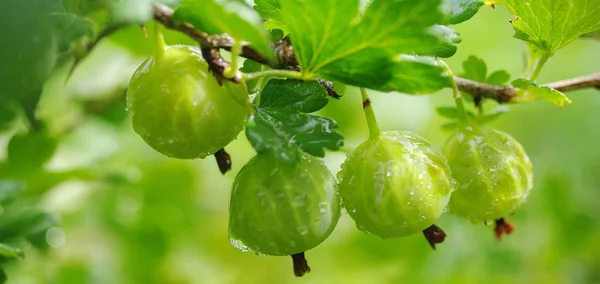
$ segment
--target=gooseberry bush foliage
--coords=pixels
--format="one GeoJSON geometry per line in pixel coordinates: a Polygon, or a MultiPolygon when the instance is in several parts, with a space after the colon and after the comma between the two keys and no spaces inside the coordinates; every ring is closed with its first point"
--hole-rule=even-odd
{"type": "Polygon", "coordinates": [[[145,144],[172,159],[204,159],[214,155],[221,173],[235,175],[230,197],[229,236],[233,247],[266,255],[291,256],[296,277],[311,271],[304,254],[326,240],[333,231],[343,210],[354,220],[359,230],[385,238],[398,238],[421,233],[433,249],[447,236],[435,223],[446,210],[476,224],[493,223],[496,237],[511,233],[514,227],[505,219],[518,210],[534,187],[531,163],[524,148],[512,135],[485,125],[508,111],[506,107],[484,108],[484,101],[495,101],[499,104],[518,104],[541,98],[560,107],[572,103],[563,92],[596,85],[596,77],[543,85],[535,81],[548,60],[563,47],[583,36],[596,38],[600,25],[600,0],[513,1],[449,0],[198,0],[164,1],[7,0],[3,25],[20,27],[2,32],[8,50],[1,52],[0,83],[0,131],[10,130],[21,117],[28,121],[26,130],[11,137],[0,177],[0,205],[5,213],[0,218],[0,264],[24,256],[20,247],[27,242],[44,248],[43,233],[57,222],[52,214],[24,209],[18,198],[27,179],[54,155],[56,140],[35,113],[45,81],[59,63],[70,59],[73,71],[103,38],[122,28],[138,24],[141,33],[152,27],[153,54],[132,75],[125,99],[133,130],[141,137],[140,147],[145,144]],[[485,62],[473,54],[460,67],[448,66],[444,60],[454,55],[463,39],[452,26],[469,20],[481,9],[504,4],[514,16],[510,23],[514,29],[514,38],[527,46],[527,66],[520,77],[511,79],[505,70],[488,71],[485,62]],[[455,106],[437,108],[438,113],[449,121],[440,128],[451,132],[445,145],[439,148],[417,134],[401,130],[380,132],[368,92],[396,95],[428,95],[446,87],[452,90],[455,106]],[[345,143],[335,120],[314,113],[345,98],[347,88],[360,88],[365,118],[369,128],[368,139],[349,153],[339,173],[331,172],[322,161],[328,151],[338,151],[345,143]],[[236,137],[245,135],[257,154],[237,173],[228,173],[236,156],[225,149],[236,137]],[[171,45],[162,37],[165,29],[177,30],[194,41],[196,45],[171,45]]]}

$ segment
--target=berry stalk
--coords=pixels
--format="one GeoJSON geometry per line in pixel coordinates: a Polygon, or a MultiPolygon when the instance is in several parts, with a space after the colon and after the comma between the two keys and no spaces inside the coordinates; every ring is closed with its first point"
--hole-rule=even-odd
{"type": "Polygon", "coordinates": [[[166,46],[166,41],[165,43],[164,37],[162,33],[162,28],[161,24],[157,23],[156,22],[154,30],[155,40],[155,46],[154,57],[155,57],[157,61],[163,58],[164,56],[164,50],[166,46]]]}
{"type": "Polygon", "coordinates": [[[468,121],[468,117],[466,111],[461,95],[456,82],[455,77],[449,66],[444,62],[444,61],[440,60],[438,61],[444,66],[446,70],[449,74],[451,78],[451,87],[453,91],[453,97],[460,116],[461,116],[461,121],[468,121]]]}
{"type": "Polygon", "coordinates": [[[360,88],[362,98],[362,102],[363,110],[365,114],[369,131],[369,139],[374,139],[380,136],[381,132],[378,125],[371,103],[370,99],[365,88],[360,88]]]}

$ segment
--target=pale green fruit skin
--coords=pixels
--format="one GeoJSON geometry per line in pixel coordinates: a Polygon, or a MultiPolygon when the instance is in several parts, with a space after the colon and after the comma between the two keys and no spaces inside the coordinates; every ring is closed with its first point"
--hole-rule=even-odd
{"type": "Polygon", "coordinates": [[[407,236],[420,232],[433,224],[445,210],[453,190],[454,182],[452,178],[450,169],[443,155],[428,142],[422,138],[407,132],[390,131],[384,133],[376,139],[369,139],[358,147],[347,157],[338,176],[340,181],[339,190],[343,205],[354,220],[360,230],[386,238],[407,236]]]}
{"type": "Polygon", "coordinates": [[[251,250],[261,254],[279,256],[296,254],[312,249],[327,239],[334,229],[340,216],[340,205],[335,178],[320,160],[307,154],[302,154],[299,162],[293,163],[276,159],[270,152],[253,157],[239,172],[232,186],[230,206],[229,236],[232,245],[244,251],[251,250]]]}
{"type": "Polygon", "coordinates": [[[127,106],[135,132],[141,136],[146,143],[159,152],[169,157],[183,159],[203,158],[216,152],[231,142],[243,128],[247,115],[242,103],[247,95],[243,85],[224,82],[221,87],[212,74],[209,74],[207,63],[202,59],[200,50],[189,46],[166,46],[161,57],[151,56],[137,70],[131,79],[127,94],[127,106]]]}
{"type": "Polygon", "coordinates": [[[460,128],[448,139],[443,149],[458,185],[450,200],[449,207],[450,211],[475,223],[490,221],[507,216],[524,202],[533,185],[533,175],[531,162],[521,144],[508,134],[497,130],[478,126],[466,126],[460,128]]]}

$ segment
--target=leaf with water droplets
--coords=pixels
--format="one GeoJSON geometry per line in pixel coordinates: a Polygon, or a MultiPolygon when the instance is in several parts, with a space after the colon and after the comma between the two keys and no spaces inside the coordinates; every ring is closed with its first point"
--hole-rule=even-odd
{"type": "Polygon", "coordinates": [[[286,110],[279,110],[268,108],[264,108],[258,110],[255,114],[248,119],[246,126],[246,134],[254,149],[259,153],[274,151],[277,157],[289,161],[297,161],[299,157],[298,147],[303,151],[315,156],[324,157],[325,153],[323,148],[327,148],[331,150],[336,150],[343,145],[343,136],[335,129],[338,125],[331,119],[303,113],[286,110]]]}
{"type": "Polygon", "coordinates": [[[15,248],[5,244],[1,243],[0,244],[0,256],[8,258],[20,257],[23,258],[24,256],[24,254],[22,250],[18,248],[15,248]]]}
{"type": "Polygon", "coordinates": [[[317,81],[281,80],[272,79],[266,85],[260,94],[258,107],[256,113],[249,118],[246,125],[246,134],[254,149],[259,153],[274,151],[277,158],[292,161],[297,161],[299,157],[299,149],[315,156],[321,157],[325,155],[324,148],[336,150],[343,145],[343,136],[336,130],[337,126],[336,122],[331,119],[308,114],[307,113],[316,111],[324,107],[328,102],[327,92],[317,81]]]}

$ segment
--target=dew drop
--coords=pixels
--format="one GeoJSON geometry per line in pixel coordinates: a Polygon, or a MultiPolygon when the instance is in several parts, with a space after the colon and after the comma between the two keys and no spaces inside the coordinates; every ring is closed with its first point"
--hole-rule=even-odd
{"type": "Polygon", "coordinates": [[[230,238],[230,242],[232,246],[238,249],[243,252],[246,252],[250,250],[243,242],[243,241],[233,238],[230,238]]]}
{"type": "Polygon", "coordinates": [[[328,207],[328,203],[324,201],[323,201],[319,203],[319,212],[324,213],[326,212],[328,207]]]}
{"type": "Polygon", "coordinates": [[[299,233],[304,236],[308,234],[308,229],[307,227],[303,225],[304,226],[298,226],[297,229],[298,233],[299,233]]]}
{"type": "Polygon", "coordinates": [[[408,223],[405,221],[404,220],[401,224],[401,227],[404,228],[408,227],[408,223]]]}

